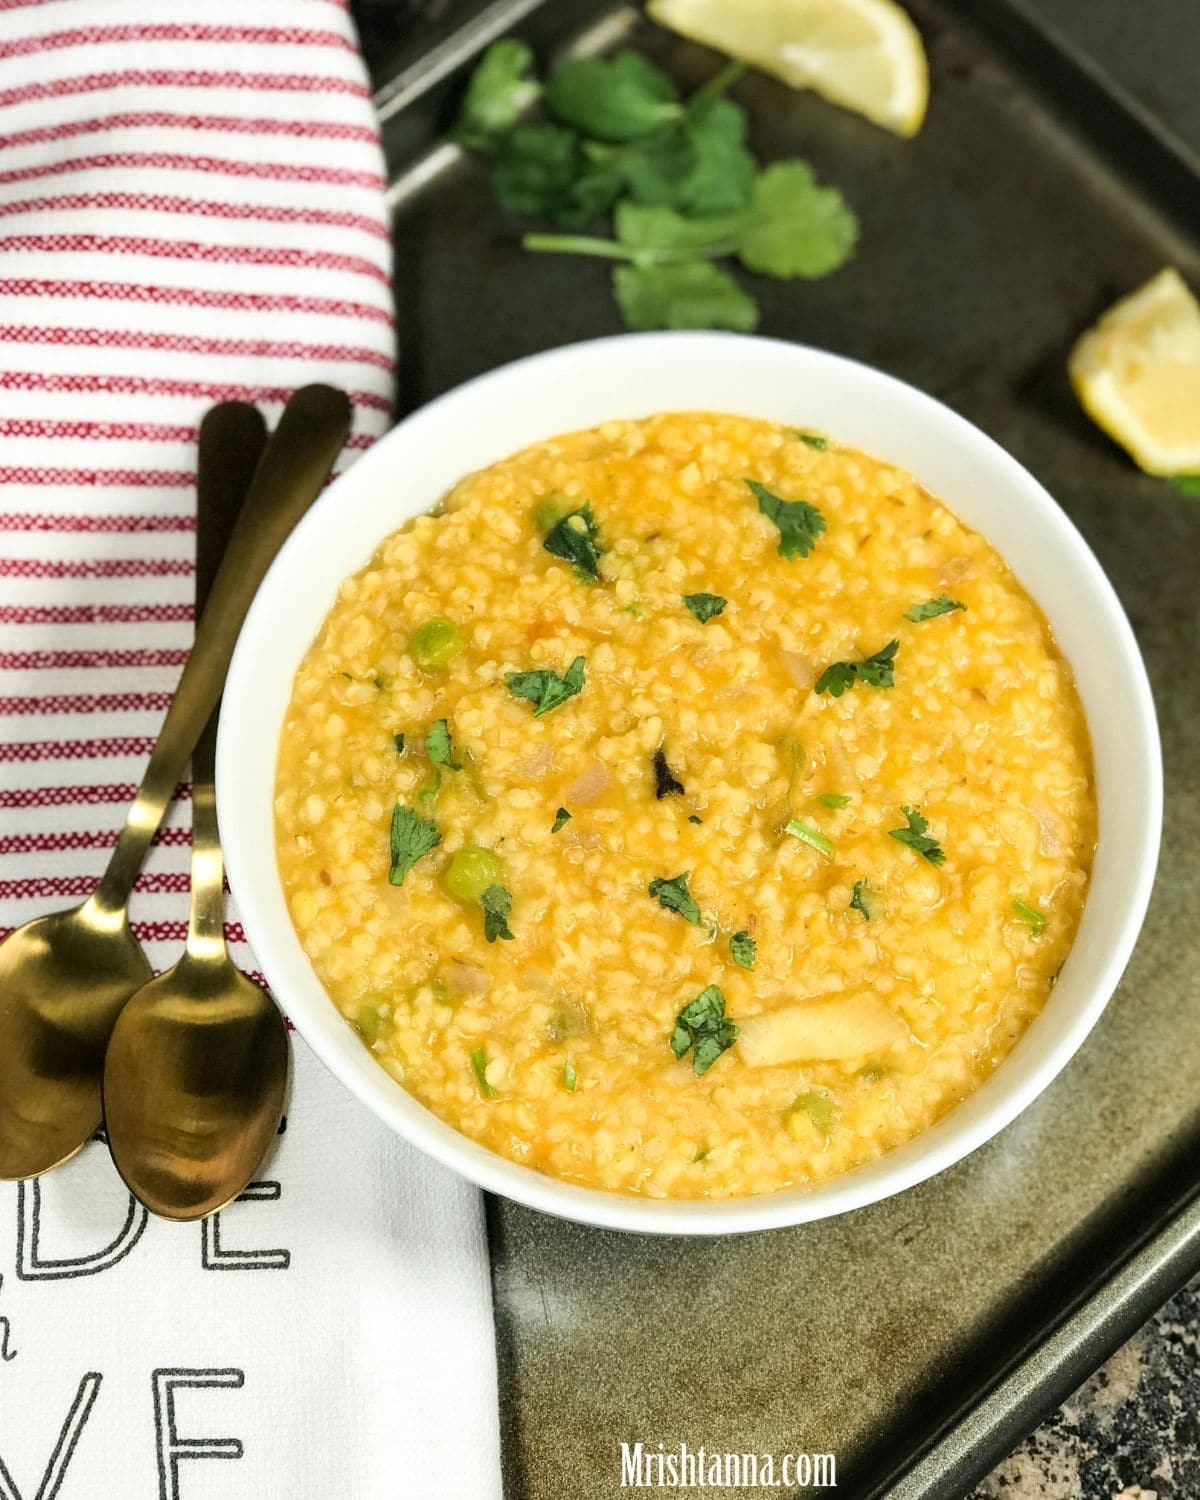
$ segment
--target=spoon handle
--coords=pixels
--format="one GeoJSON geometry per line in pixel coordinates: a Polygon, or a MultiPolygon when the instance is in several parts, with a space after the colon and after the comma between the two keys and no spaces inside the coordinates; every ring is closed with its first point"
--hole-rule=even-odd
{"type": "Polygon", "coordinates": [[[351,405],[343,393],[324,385],[310,385],[292,395],[262,455],[197,628],[194,643],[122,833],[90,904],[109,915],[123,911],[150,843],[202,731],[217,706],[238,633],[260,581],[286,537],[320,491],[349,433],[351,405]]]}

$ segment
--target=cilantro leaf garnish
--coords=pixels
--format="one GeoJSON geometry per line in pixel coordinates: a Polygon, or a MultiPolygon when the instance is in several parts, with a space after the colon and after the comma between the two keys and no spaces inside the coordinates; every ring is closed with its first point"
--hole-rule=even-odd
{"type": "Polygon", "coordinates": [[[655,751],[652,763],[655,780],[655,798],[661,800],[672,795],[686,795],[684,786],[674,774],[667,761],[664,749],[661,745],[655,751]]]}
{"type": "Polygon", "coordinates": [[[581,655],[574,660],[562,676],[548,669],[506,673],[505,680],[511,694],[517,698],[528,700],[534,704],[533,712],[535,717],[548,713],[582,691],[585,681],[586,658],[581,655]]]}
{"type": "Polygon", "coordinates": [[[565,807],[560,806],[557,810],[551,828],[551,833],[556,833],[571,819],[572,815],[565,807]]]}
{"type": "Polygon", "coordinates": [[[934,865],[939,866],[944,863],[946,856],[937,840],[928,836],[928,820],[913,807],[906,805],[902,809],[902,813],[906,820],[907,827],[889,831],[889,836],[908,847],[934,865]]]}
{"type": "Polygon", "coordinates": [[[835,849],[833,842],[823,834],[795,819],[790,819],[785,826],[786,832],[828,858],[833,856],[835,849]]]}
{"type": "Polygon", "coordinates": [[[869,922],[875,919],[879,913],[878,901],[869,882],[865,880],[859,880],[854,883],[852,898],[849,907],[860,912],[865,920],[869,922]]]}
{"type": "Polygon", "coordinates": [[[496,883],[489,886],[484,890],[479,899],[484,913],[485,925],[485,938],[490,943],[497,939],[512,940],[514,936],[507,924],[507,919],[511,909],[512,901],[511,893],[501,884],[496,883]]]}
{"type": "Polygon", "coordinates": [[[826,522],[819,509],[805,501],[786,500],[776,495],[756,480],[747,478],[745,482],[757,501],[759,511],[775,524],[780,535],[777,551],[783,558],[806,557],[811,553],[818,537],[826,531],[826,522]]]}
{"type": "Polygon", "coordinates": [[[734,1042],[739,1032],[737,1025],[725,1016],[725,1000],[721,989],[715,984],[709,986],[679,1012],[670,1040],[670,1047],[676,1058],[682,1059],[691,1048],[694,1074],[702,1076],[734,1042]]]}
{"type": "Polygon", "coordinates": [[[494,1098],[498,1096],[498,1092],[487,1079],[486,1072],[489,1060],[485,1049],[481,1047],[472,1050],[469,1055],[472,1068],[481,1094],[486,1098],[494,1098]]]}
{"type": "Polygon", "coordinates": [[[821,805],[831,809],[839,810],[845,808],[851,800],[850,794],[842,794],[828,793],[820,795],[818,800],[821,805]]]}
{"type": "Polygon", "coordinates": [[[740,930],[731,935],[729,942],[730,952],[735,963],[747,970],[753,969],[756,957],[756,942],[746,930],[740,930]]]}
{"type": "Polygon", "coordinates": [[[434,722],[427,731],[425,737],[425,754],[432,763],[446,766],[451,769],[461,770],[463,762],[454,759],[452,740],[447,719],[443,718],[434,722]]]}
{"type": "Polygon", "coordinates": [[[736,253],[747,269],[783,279],[794,277],[819,278],[837,269],[851,256],[858,237],[858,221],[837,188],[820,186],[811,167],[804,161],[786,161],[765,169],[756,179],[747,216],[736,253]]]}
{"type": "Polygon", "coordinates": [[[825,451],[828,447],[828,439],[822,435],[801,430],[795,428],[792,435],[800,441],[817,451],[825,451]]]}
{"type": "Polygon", "coordinates": [[[441,843],[441,835],[434,820],[425,818],[398,803],[394,807],[390,831],[390,856],[389,883],[398,886],[417,862],[441,843]]]}
{"type": "Polygon", "coordinates": [[[620,182],[610,169],[589,159],[578,136],[574,132],[552,124],[523,122],[516,125],[500,142],[493,170],[493,187],[500,205],[512,213],[546,218],[566,228],[580,228],[611,208],[620,191],[620,182]]]}
{"type": "Polygon", "coordinates": [[[712,593],[700,592],[694,594],[681,596],[683,602],[692,615],[702,624],[722,613],[729,602],[723,597],[712,593]]]}
{"type": "Polygon", "coordinates": [[[613,274],[614,294],[627,326],[639,332],[660,329],[719,329],[750,333],[758,326],[758,304],[729,274],[704,261],[667,265],[635,265],[618,267],[613,274]]]}
{"type": "Polygon", "coordinates": [[[397,754],[403,754],[405,749],[405,734],[401,732],[393,735],[393,743],[397,754]]]}
{"type": "Polygon", "coordinates": [[[1047,916],[1035,907],[1018,898],[1014,898],[1012,902],[1013,911],[1028,924],[1031,937],[1035,939],[1041,935],[1047,924],[1047,916]]]}
{"type": "Polygon", "coordinates": [[[493,149],[498,139],[515,125],[520,115],[539,95],[540,87],[529,75],[535,59],[529,46],[519,39],[508,37],[495,42],[486,52],[470,78],[453,132],[454,139],[468,148],[485,151],[493,149]]]}
{"type": "Polygon", "coordinates": [[[937,598],[916,604],[904,612],[904,618],[914,623],[919,623],[953,611],[965,611],[968,606],[943,594],[937,598]]]}
{"type": "Polygon", "coordinates": [[[545,537],[542,547],[552,555],[571,563],[591,580],[599,578],[599,559],[603,551],[598,542],[598,529],[590,505],[586,504],[565,515],[552,526],[545,537]]]}
{"type": "Polygon", "coordinates": [[[701,926],[701,914],[697,903],[688,888],[689,872],[684,872],[671,879],[656,878],[649,883],[648,892],[664,909],[676,913],[693,925],[701,926]]]}
{"type": "Polygon", "coordinates": [[[665,206],[691,214],[706,216],[744,208],[750,196],[755,174],[755,161],[745,144],[747,121],[745,111],[732,100],[699,95],[689,102],[682,116],[668,127],[600,155],[624,183],[634,204],[665,206]]]}
{"type": "Polygon", "coordinates": [[[641,54],[625,49],[611,58],[572,58],[559,67],[549,80],[545,90],[545,107],[559,120],[596,140],[617,143],[638,139],[679,118],[683,112],[676,83],[641,54]]]}
{"type": "Polygon", "coordinates": [[[819,695],[827,693],[837,699],[859,679],[876,688],[891,688],[894,684],[894,661],[900,642],[894,639],[877,652],[861,661],[841,661],[831,664],[819,677],[814,687],[814,692],[819,695]]]}

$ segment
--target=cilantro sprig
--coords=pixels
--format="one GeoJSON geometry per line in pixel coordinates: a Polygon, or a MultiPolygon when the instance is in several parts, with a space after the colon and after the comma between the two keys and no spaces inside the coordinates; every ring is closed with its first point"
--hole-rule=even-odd
{"type": "Polygon", "coordinates": [[[725,1013],[725,997],[716,984],[709,986],[679,1012],[670,1040],[670,1047],[676,1058],[681,1059],[691,1050],[694,1074],[701,1077],[735,1041],[740,1029],[725,1013]]]}
{"type": "Polygon", "coordinates": [[[929,822],[916,808],[906,805],[901,810],[907,826],[903,828],[889,830],[889,836],[906,846],[935,866],[941,866],[947,857],[939,842],[928,834],[929,822]]]}
{"type": "Polygon", "coordinates": [[[698,622],[703,624],[724,612],[728,602],[723,596],[706,592],[699,592],[693,594],[681,596],[683,603],[698,622]]]}
{"type": "Polygon", "coordinates": [[[444,765],[450,769],[459,770],[463,769],[463,762],[455,759],[452,738],[447,719],[443,718],[434,722],[426,732],[424,745],[426,757],[435,765],[444,765]]]}
{"type": "Polygon", "coordinates": [[[516,698],[530,701],[533,705],[533,713],[536,718],[555,709],[570,698],[580,693],[585,685],[586,658],[581,655],[575,658],[564,674],[560,675],[548,669],[539,669],[526,672],[510,672],[505,675],[505,680],[511,694],[516,698]]]}
{"type": "Polygon", "coordinates": [[[485,935],[486,940],[491,943],[498,939],[513,940],[514,936],[508,926],[507,920],[511,910],[512,902],[511,892],[501,884],[495,883],[486,888],[480,896],[479,901],[484,913],[485,935]]]}
{"type": "Polygon", "coordinates": [[[743,929],[732,934],[729,940],[730,954],[736,964],[744,969],[749,970],[753,969],[756,958],[757,942],[750,935],[748,931],[743,929]]]}
{"type": "Polygon", "coordinates": [[[837,189],[819,184],[808,162],[793,159],[761,170],[747,144],[748,116],[725,92],[744,70],[733,63],[685,101],[673,79],[639,53],[624,49],[608,59],[569,59],[550,75],[540,93],[548,119],[521,119],[538,94],[527,47],[509,40],[489,48],[468,87],[455,133],[459,142],[493,156],[493,189],[505,209],[576,231],[615,208],[614,236],[532,233],[523,240],[526,250],[596,256],[625,263],[613,271],[614,292],[625,321],[632,328],[705,327],[750,330],[758,323],[758,301],[714,261],[733,258],[749,271],[781,279],[822,277],[841,266],[855,250],[858,222],[837,189]]]}
{"type": "Polygon", "coordinates": [[[814,692],[818,695],[828,694],[837,699],[859,680],[877,688],[887,689],[894,686],[894,664],[900,641],[893,639],[873,655],[859,661],[848,660],[836,662],[827,667],[815,683],[814,692]]]}

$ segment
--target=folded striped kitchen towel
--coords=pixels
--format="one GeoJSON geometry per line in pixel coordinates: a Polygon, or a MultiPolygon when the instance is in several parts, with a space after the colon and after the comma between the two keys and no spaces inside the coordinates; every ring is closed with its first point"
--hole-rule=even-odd
{"type": "MultiPolygon", "coordinates": [[[[377,129],[350,18],[340,0],[249,0],[223,7],[194,0],[0,0],[0,926],[6,929],[88,894],[114,841],[192,638],[195,431],[206,405],[231,396],[256,401],[272,420],[292,387],[320,378],[350,391],[356,416],[345,464],[388,425],[394,356],[389,233],[377,129]]],[[[391,1137],[327,1076],[298,1040],[294,1095],[277,1151],[241,1201],[200,1227],[150,1222],[121,1186],[100,1141],[41,1183],[0,1186],[0,1500],[114,1500],[118,1497],[393,1500],[483,1500],[499,1494],[495,1369],[487,1262],[479,1195],[391,1137]]],[[[157,969],[177,958],[186,922],[190,814],[185,794],[171,811],[133,899],[134,927],[157,969]]],[[[234,910],[228,924],[235,961],[255,970],[234,910]]]]}

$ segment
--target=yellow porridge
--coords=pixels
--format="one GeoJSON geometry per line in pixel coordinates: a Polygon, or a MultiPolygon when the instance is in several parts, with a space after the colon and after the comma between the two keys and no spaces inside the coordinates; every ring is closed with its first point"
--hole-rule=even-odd
{"type": "Polygon", "coordinates": [[[279,864],[296,929],[322,984],[384,1068],[437,1115],[498,1154],[575,1183],[660,1197],[729,1197],[820,1181],[880,1155],[925,1129],[990,1075],[1044,1003],[1080,922],[1096,834],[1087,726],[1069,672],[1038,609],[993,550],[903,471],[818,435],[725,414],[674,414],[606,425],[539,444],[462,480],[438,511],[400,529],[341,590],[296,676],[279,751],[275,805],[279,864]]]}

